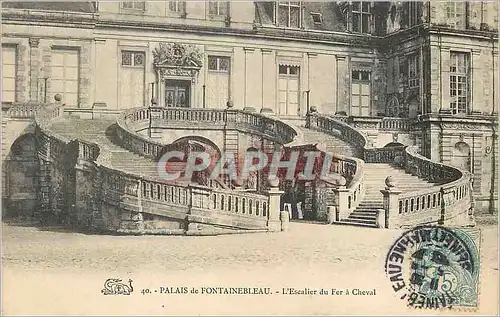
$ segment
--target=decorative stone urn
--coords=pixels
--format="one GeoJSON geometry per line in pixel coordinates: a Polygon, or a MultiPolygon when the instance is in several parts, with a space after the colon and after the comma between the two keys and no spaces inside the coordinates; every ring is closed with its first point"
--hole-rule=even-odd
{"type": "Polygon", "coordinates": [[[262,108],[260,111],[260,113],[266,115],[273,116],[274,114],[273,110],[270,108],[262,108]]]}
{"type": "Polygon", "coordinates": [[[279,186],[279,180],[277,176],[271,176],[268,178],[268,182],[270,187],[274,187],[275,188],[279,186]]]}
{"type": "Polygon", "coordinates": [[[341,176],[340,177],[337,181],[336,179],[336,184],[339,186],[346,186],[346,184],[347,182],[345,177],[341,176]]]}
{"type": "Polygon", "coordinates": [[[387,188],[394,188],[395,186],[395,181],[392,176],[387,176],[385,180],[385,184],[387,188]]]}
{"type": "Polygon", "coordinates": [[[253,107],[247,106],[243,108],[243,111],[246,112],[256,112],[255,108],[253,107]]]}

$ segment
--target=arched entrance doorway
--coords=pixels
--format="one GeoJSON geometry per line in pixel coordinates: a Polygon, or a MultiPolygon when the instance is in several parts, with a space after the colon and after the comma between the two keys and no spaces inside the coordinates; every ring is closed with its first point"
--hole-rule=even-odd
{"type": "MultiPolygon", "coordinates": [[[[217,145],[210,140],[199,136],[187,136],[179,139],[164,147],[158,158],[159,159],[166,153],[170,151],[178,151],[184,153],[184,159],[173,158],[169,159],[165,167],[168,173],[180,172],[180,178],[174,181],[175,183],[186,182],[184,179],[184,172],[188,158],[191,153],[200,152],[208,153],[210,157],[210,164],[204,171],[194,171],[191,180],[187,182],[212,187],[217,185],[212,183],[210,176],[216,165],[221,158],[221,153],[217,145]]],[[[220,186],[224,187],[227,185],[223,180],[219,179],[218,181],[220,186]]],[[[201,158],[198,157],[195,164],[201,164],[201,158]]]]}
{"type": "Polygon", "coordinates": [[[471,153],[470,146],[466,143],[462,141],[460,141],[455,144],[453,148],[452,155],[452,165],[453,165],[460,168],[464,170],[470,171],[471,169],[471,153]]]}
{"type": "Polygon", "coordinates": [[[36,186],[38,165],[38,161],[36,153],[35,140],[34,134],[28,133],[18,138],[12,145],[6,159],[6,180],[4,189],[6,192],[6,205],[4,209],[4,216],[9,217],[18,217],[24,219],[32,219],[36,208],[36,186]]]}
{"type": "Polygon", "coordinates": [[[397,142],[391,142],[387,144],[383,147],[385,148],[394,147],[399,147],[404,146],[404,144],[397,142]]]}

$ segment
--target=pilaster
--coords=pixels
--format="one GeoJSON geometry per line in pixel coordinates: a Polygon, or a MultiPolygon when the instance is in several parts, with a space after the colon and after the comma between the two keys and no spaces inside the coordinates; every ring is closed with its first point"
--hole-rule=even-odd
{"type": "Polygon", "coordinates": [[[40,76],[40,49],[39,51],[40,38],[31,37],[33,38],[29,38],[30,56],[29,68],[30,88],[30,101],[38,101],[38,80],[40,76]]]}
{"type": "Polygon", "coordinates": [[[483,74],[482,72],[487,70],[483,70],[481,58],[481,50],[473,49],[470,60],[471,65],[470,66],[471,72],[470,76],[471,80],[469,81],[471,86],[469,91],[471,91],[469,105],[469,111],[473,112],[477,111],[484,112],[484,109],[481,109],[477,106],[484,103],[481,101],[484,100],[484,88],[482,81],[483,74]]]}
{"type": "Polygon", "coordinates": [[[385,224],[378,224],[381,226],[392,229],[399,228],[400,224],[399,219],[399,209],[398,200],[399,196],[402,192],[394,187],[387,187],[380,191],[383,195],[383,204],[385,213],[385,217],[380,217],[385,220],[385,224]]]}
{"type": "Polygon", "coordinates": [[[337,84],[336,100],[335,100],[337,112],[344,111],[345,113],[349,113],[349,100],[348,96],[349,86],[348,88],[349,82],[349,76],[347,64],[347,60],[346,56],[336,55],[337,84]]]}

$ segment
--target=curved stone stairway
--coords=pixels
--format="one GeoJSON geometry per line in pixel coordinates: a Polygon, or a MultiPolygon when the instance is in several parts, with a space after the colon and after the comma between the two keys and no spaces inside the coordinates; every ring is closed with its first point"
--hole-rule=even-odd
{"type": "Polygon", "coordinates": [[[70,139],[79,138],[89,141],[95,142],[99,144],[108,147],[111,152],[111,163],[114,168],[131,173],[138,173],[144,176],[158,178],[157,165],[155,161],[131,152],[118,145],[115,138],[114,129],[115,120],[111,119],[103,119],[93,120],[72,118],[71,120],[60,120],[53,123],[50,128],[54,132],[60,134],[70,139]]]}
{"type": "Polygon", "coordinates": [[[316,143],[323,143],[326,147],[327,151],[336,154],[349,157],[358,156],[356,148],[338,137],[318,131],[312,130],[302,127],[297,127],[300,128],[303,134],[303,138],[304,142],[315,144],[316,143]]]}
{"type": "MultiPolygon", "coordinates": [[[[140,174],[147,177],[158,178],[157,163],[150,159],[131,152],[121,147],[116,141],[114,130],[115,120],[109,119],[88,120],[75,118],[70,120],[62,120],[54,122],[51,127],[52,131],[60,134],[70,139],[80,138],[106,146],[111,152],[111,163],[114,168],[131,173],[140,174]]],[[[401,169],[386,163],[364,163],[364,174],[365,196],[356,209],[345,219],[341,219],[338,224],[362,226],[367,227],[377,227],[377,215],[380,209],[383,209],[383,197],[381,191],[385,186],[385,178],[390,175],[395,179],[397,188],[403,191],[412,191],[435,185],[419,178],[406,173],[401,169]]],[[[304,139],[307,143],[323,143],[330,152],[350,157],[359,156],[355,147],[335,136],[321,132],[299,127],[303,133],[304,139]]]]}
{"type": "Polygon", "coordinates": [[[387,163],[365,163],[364,168],[364,174],[365,196],[357,207],[346,219],[342,219],[339,224],[353,225],[378,228],[377,220],[377,216],[380,209],[383,209],[383,196],[380,191],[385,187],[385,178],[390,175],[395,181],[395,187],[404,192],[418,190],[436,185],[435,183],[431,183],[405,172],[404,170],[387,163]]]}
{"type": "MultiPolygon", "coordinates": [[[[110,158],[112,167],[123,172],[133,174],[138,174],[145,177],[155,179],[159,179],[157,162],[149,158],[134,153],[122,147],[117,139],[115,131],[116,124],[114,119],[93,119],[95,120],[73,118],[70,120],[67,119],[54,121],[50,127],[51,131],[64,136],[69,139],[81,138],[87,141],[95,142],[99,145],[103,145],[109,149],[110,158]]],[[[209,184],[209,186],[219,188],[229,188],[221,180],[217,180],[209,184]]],[[[178,185],[187,186],[190,182],[179,179],[172,182],[178,185]]]]}
{"type": "MultiPolygon", "coordinates": [[[[378,228],[377,219],[379,210],[383,209],[383,194],[379,191],[385,188],[385,178],[390,175],[395,179],[397,188],[403,192],[408,191],[417,190],[435,185],[417,177],[407,173],[402,169],[390,164],[384,163],[364,163],[364,179],[365,193],[364,197],[355,210],[346,218],[336,222],[336,224],[353,225],[358,226],[378,228]]],[[[307,129],[302,126],[300,128],[304,136],[304,141],[312,143],[316,143],[320,142],[326,145],[328,151],[345,156],[360,157],[359,153],[356,148],[345,141],[336,136],[319,131],[307,129]]]]}

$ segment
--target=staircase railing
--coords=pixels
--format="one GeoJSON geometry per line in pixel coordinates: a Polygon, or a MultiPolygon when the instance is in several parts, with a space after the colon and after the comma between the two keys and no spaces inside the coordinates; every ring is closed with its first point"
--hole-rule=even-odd
{"type": "Polygon", "coordinates": [[[152,129],[184,129],[207,130],[235,130],[259,136],[281,144],[287,144],[297,139],[297,132],[290,126],[276,118],[272,118],[261,114],[234,109],[208,109],[186,108],[134,108],[126,111],[117,121],[117,135],[122,141],[125,148],[135,153],[154,159],[162,152],[164,144],[141,134],[137,132],[152,129]]]}
{"type": "MultiPolygon", "coordinates": [[[[379,226],[392,228],[410,226],[425,223],[431,223],[465,225],[472,225],[474,221],[472,216],[473,206],[471,179],[470,173],[448,165],[432,161],[418,154],[416,147],[406,147],[402,146],[379,148],[373,148],[371,143],[365,135],[347,124],[330,117],[313,112],[307,117],[307,127],[336,135],[340,132],[340,138],[360,148],[365,162],[370,163],[389,163],[397,165],[409,173],[432,183],[442,184],[416,191],[402,193],[390,181],[386,181],[387,187],[382,192],[384,196],[384,208],[385,214],[379,217],[379,226]]],[[[347,214],[351,211],[349,205],[341,202],[338,206],[341,215],[347,214]]],[[[407,123],[388,123],[387,128],[403,126],[407,123]]],[[[351,192],[354,187],[350,187],[351,192]]]]}
{"type": "Polygon", "coordinates": [[[39,108],[48,106],[47,105],[38,103],[14,103],[7,106],[3,114],[5,117],[19,119],[30,119],[34,117],[37,112],[39,108]]]}
{"type": "Polygon", "coordinates": [[[316,112],[308,113],[306,127],[312,129],[322,131],[328,134],[332,134],[336,135],[340,133],[339,137],[343,140],[357,147],[358,149],[371,148],[372,143],[366,135],[354,129],[346,123],[335,119],[331,117],[321,115],[316,112]]]}
{"type": "MultiPolygon", "coordinates": [[[[53,105],[39,111],[35,118],[37,150],[39,157],[52,171],[45,177],[41,178],[42,187],[49,189],[40,194],[40,205],[46,206],[40,211],[47,214],[58,213],[58,218],[75,216],[80,219],[86,219],[84,225],[107,231],[138,234],[206,234],[206,227],[220,226],[212,232],[218,233],[227,228],[246,230],[280,230],[279,200],[282,192],[273,187],[265,194],[260,194],[190,185],[186,186],[167,184],[158,180],[118,170],[112,166],[109,149],[104,145],[80,139],[71,140],[50,130],[51,122],[63,117],[63,105],[53,105]],[[154,224],[160,216],[179,225],[175,228],[157,228],[154,224]],[[62,189],[73,192],[74,202],[61,199],[62,189]],[[70,178],[49,176],[56,175],[73,174],[76,167],[77,182],[72,184],[70,178]],[[78,207],[80,201],[88,207],[78,207]]],[[[143,140],[141,145],[155,143],[150,140],[143,140]]],[[[140,139],[135,134],[125,134],[132,135],[131,140],[140,139]]],[[[261,118],[256,121],[266,122],[261,118]]],[[[152,155],[154,151],[146,152],[152,155]]]]}
{"type": "Polygon", "coordinates": [[[439,184],[427,188],[405,192],[398,194],[397,183],[394,189],[389,187],[384,190],[384,199],[388,201],[397,198],[397,209],[387,204],[386,212],[389,220],[389,227],[407,227],[427,223],[431,223],[451,225],[474,225],[473,213],[472,182],[471,173],[440,163],[434,162],[418,154],[416,147],[405,147],[398,165],[404,168],[406,172],[430,182],[439,184]]]}
{"type": "MultiPolygon", "coordinates": [[[[330,191],[334,194],[333,205],[335,212],[334,219],[329,220],[338,221],[346,217],[357,208],[363,198],[365,193],[363,171],[364,164],[363,160],[353,157],[335,156],[342,161],[347,162],[353,172],[351,180],[345,184],[328,184],[330,191]]],[[[363,134],[353,129],[347,123],[333,119],[333,118],[320,115],[316,112],[312,112],[307,115],[306,127],[324,132],[328,134],[332,134],[349,143],[356,147],[356,153],[361,153],[363,149],[372,146],[368,138],[363,134]]]]}

